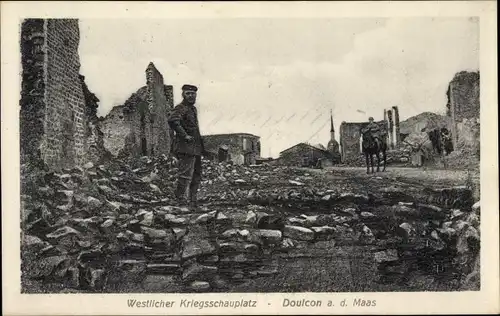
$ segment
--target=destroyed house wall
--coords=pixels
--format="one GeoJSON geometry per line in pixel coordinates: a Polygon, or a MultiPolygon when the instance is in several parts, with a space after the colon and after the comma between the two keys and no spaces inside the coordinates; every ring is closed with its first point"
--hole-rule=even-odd
{"type": "Polygon", "coordinates": [[[112,155],[121,157],[130,156],[136,156],[157,155],[164,154],[169,155],[171,151],[173,132],[169,127],[167,123],[167,118],[168,112],[173,106],[173,90],[172,86],[163,85],[163,80],[160,73],[148,66],[147,74],[148,78],[148,85],[141,88],[136,92],[130,96],[124,104],[113,108],[103,121],[104,142],[106,148],[110,151],[112,155]]]}
{"type": "Polygon", "coordinates": [[[361,158],[362,160],[360,142],[361,134],[360,130],[369,123],[364,122],[362,123],[346,122],[342,122],[340,128],[340,143],[341,149],[342,163],[346,164],[355,163],[359,162],[361,158]]]}
{"type": "Polygon", "coordinates": [[[21,144],[23,156],[36,159],[35,155],[45,162],[48,167],[57,169],[66,168],[84,164],[87,159],[86,151],[87,147],[86,130],[87,122],[85,97],[79,73],[80,63],[78,52],[79,40],[79,30],[78,19],[28,19],[22,22],[21,41],[23,76],[21,106],[21,144]]]}
{"type": "Polygon", "coordinates": [[[479,72],[468,72],[464,71],[456,74],[450,83],[448,88],[447,95],[448,100],[447,105],[447,115],[454,117],[455,121],[460,122],[464,119],[472,119],[479,118],[480,112],[480,77],[479,72]]]}
{"type": "Polygon", "coordinates": [[[149,127],[151,135],[148,154],[152,155],[157,154],[170,154],[172,140],[173,136],[167,120],[167,116],[169,112],[173,107],[173,90],[171,86],[165,86],[162,74],[156,69],[153,63],[150,63],[147,68],[146,72],[147,84],[147,99],[149,111],[149,118],[151,126],[149,127]]]}
{"type": "Polygon", "coordinates": [[[85,137],[87,141],[86,153],[89,161],[99,162],[110,157],[110,153],[104,148],[104,135],[100,126],[100,121],[97,115],[98,104],[99,100],[94,93],[91,92],[85,82],[85,77],[80,74],[80,79],[84,95],[85,107],[86,129],[85,137]]]}
{"type": "Polygon", "coordinates": [[[69,167],[74,164],[81,165],[85,163],[85,106],[83,91],[79,77],[80,63],[78,54],[79,36],[78,20],[52,19],[46,21],[47,47],[47,78],[45,98],[47,108],[47,120],[49,124],[46,125],[47,140],[44,154],[49,165],[58,165],[69,167]]]}
{"type": "Polygon", "coordinates": [[[45,136],[45,115],[46,107],[44,98],[45,92],[45,57],[46,53],[45,44],[46,39],[44,26],[46,21],[42,19],[28,19],[22,22],[21,33],[21,46],[22,80],[20,107],[20,141],[21,163],[34,163],[43,164],[42,160],[41,145],[45,136]]]}
{"type": "Polygon", "coordinates": [[[115,156],[127,156],[129,155],[136,156],[141,154],[141,126],[140,122],[141,114],[147,109],[146,96],[146,87],[142,87],[128,98],[123,105],[115,106],[102,121],[102,126],[104,134],[104,146],[115,156]]]}
{"type": "Polygon", "coordinates": [[[256,158],[260,157],[260,137],[250,134],[240,133],[238,134],[229,134],[207,135],[203,136],[205,150],[217,154],[221,146],[227,146],[229,155],[232,161],[235,161],[239,163],[250,164],[256,164],[256,158]],[[241,163],[240,160],[244,160],[241,163]]]}
{"type": "Polygon", "coordinates": [[[476,159],[479,160],[480,137],[479,129],[480,107],[480,77],[479,72],[468,72],[464,71],[456,74],[449,85],[447,93],[448,100],[447,107],[447,114],[450,119],[450,124],[449,129],[451,130],[453,147],[459,150],[463,150],[477,157],[476,159]]]}

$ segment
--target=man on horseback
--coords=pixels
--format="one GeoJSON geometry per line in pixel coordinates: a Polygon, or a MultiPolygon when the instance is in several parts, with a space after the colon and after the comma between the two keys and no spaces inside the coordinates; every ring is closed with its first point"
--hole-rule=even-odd
{"type": "Polygon", "coordinates": [[[369,121],[368,125],[364,128],[362,132],[365,133],[370,133],[370,134],[374,139],[378,146],[380,146],[381,142],[381,137],[380,139],[381,133],[380,126],[376,123],[374,121],[373,117],[369,117],[369,121]]]}
{"type": "Polygon", "coordinates": [[[371,164],[372,174],[373,172],[373,155],[376,155],[377,159],[377,173],[380,169],[380,157],[379,155],[381,152],[384,163],[383,171],[385,171],[386,163],[386,154],[387,146],[385,141],[386,133],[386,129],[382,128],[378,123],[375,123],[373,117],[369,117],[369,123],[365,127],[360,130],[363,136],[363,140],[362,144],[364,155],[365,153],[367,168],[367,173],[369,173],[369,167],[371,164]]]}

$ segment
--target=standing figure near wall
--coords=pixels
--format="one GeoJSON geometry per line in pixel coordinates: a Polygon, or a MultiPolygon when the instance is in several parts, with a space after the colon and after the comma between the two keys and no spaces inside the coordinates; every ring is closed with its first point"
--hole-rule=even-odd
{"type": "Polygon", "coordinates": [[[182,92],[183,101],[174,108],[168,120],[169,124],[176,133],[175,144],[175,152],[179,161],[179,176],[175,196],[180,205],[185,204],[186,191],[189,187],[189,206],[193,208],[197,208],[197,193],[201,183],[202,169],[201,156],[206,154],[200,132],[197,114],[197,110],[195,105],[197,94],[197,87],[190,85],[183,85],[182,92]]]}

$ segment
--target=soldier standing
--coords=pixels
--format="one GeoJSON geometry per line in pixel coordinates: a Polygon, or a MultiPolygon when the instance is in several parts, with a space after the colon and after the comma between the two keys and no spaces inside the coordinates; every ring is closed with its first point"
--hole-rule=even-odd
{"type": "Polygon", "coordinates": [[[174,145],[174,150],[178,160],[179,168],[179,174],[175,196],[180,205],[186,203],[186,190],[189,189],[189,205],[194,208],[197,207],[197,193],[201,182],[202,170],[201,156],[206,155],[202,138],[200,133],[196,107],[195,106],[198,87],[186,84],[182,88],[182,93],[183,101],[173,109],[168,120],[169,124],[175,132],[174,145]]]}

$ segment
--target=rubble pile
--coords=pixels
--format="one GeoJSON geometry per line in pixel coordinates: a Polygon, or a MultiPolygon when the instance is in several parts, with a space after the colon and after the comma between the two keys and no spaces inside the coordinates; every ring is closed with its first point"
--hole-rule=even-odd
{"type": "Polygon", "coordinates": [[[468,289],[479,289],[479,279],[478,275],[480,235],[479,228],[479,201],[471,207],[459,209],[426,204],[401,202],[391,207],[387,207],[384,215],[372,217],[375,221],[368,225],[377,237],[377,247],[374,251],[374,259],[378,264],[382,282],[407,282],[411,279],[427,282],[426,288],[432,288],[433,283],[443,281],[451,282],[455,290],[468,289]]]}
{"type": "Polygon", "coordinates": [[[57,173],[23,167],[22,184],[22,260],[23,282],[37,282],[47,291],[46,284],[60,284],[59,290],[119,292],[129,290],[162,291],[175,288],[174,292],[220,290],[241,282],[278,273],[276,257],[306,251],[313,243],[324,242],[338,246],[349,244],[367,245],[373,252],[373,260],[379,265],[382,277],[388,279],[395,274],[404,276],[414,270],[442,275],[455,270],[473,288],[479,277],[472,274],[478,269],[479,223],[479,205],[473,205],[470,191],[462,187],[414,192],[395,188],[382,188],[376,192],[363,193],[347,184],[332,189],[304,170],[269,166],[238,166],[222,163],[205,162],[204,169],[201,213],[172,204],[172,192],[177,172],[175,160],[164,156],[111,161],[105,165],[86,164],[83,168],[75,168],[57,173]],[[447,263],[445,258],[456,258],[447,263]]]}
{"type": "MultiPolygon", "coordinates": [[[[23,279],[40,280],[60,283],[71,288],[95,290],[102,290],[112,276],[109,272],[131,268],[139,269],[145,265],[139,254],[150,241],[154,244],[159,240],[150,238],[148,228],[154,225],[154,206],[170,201],[164,186],[158,179],[174,162],[161,156],[154,161],[145,157],[140,162],[144,167],[132,169],[136,166],[120,162],[107,166],[88,163],[82,168],[76,168],[58,173],[28,168],[22,177],[23,184],[21,202],[23,235],[22,240],[23,279]]],[[[168,235],[158,237],[166,244],[168,235]]]]}

